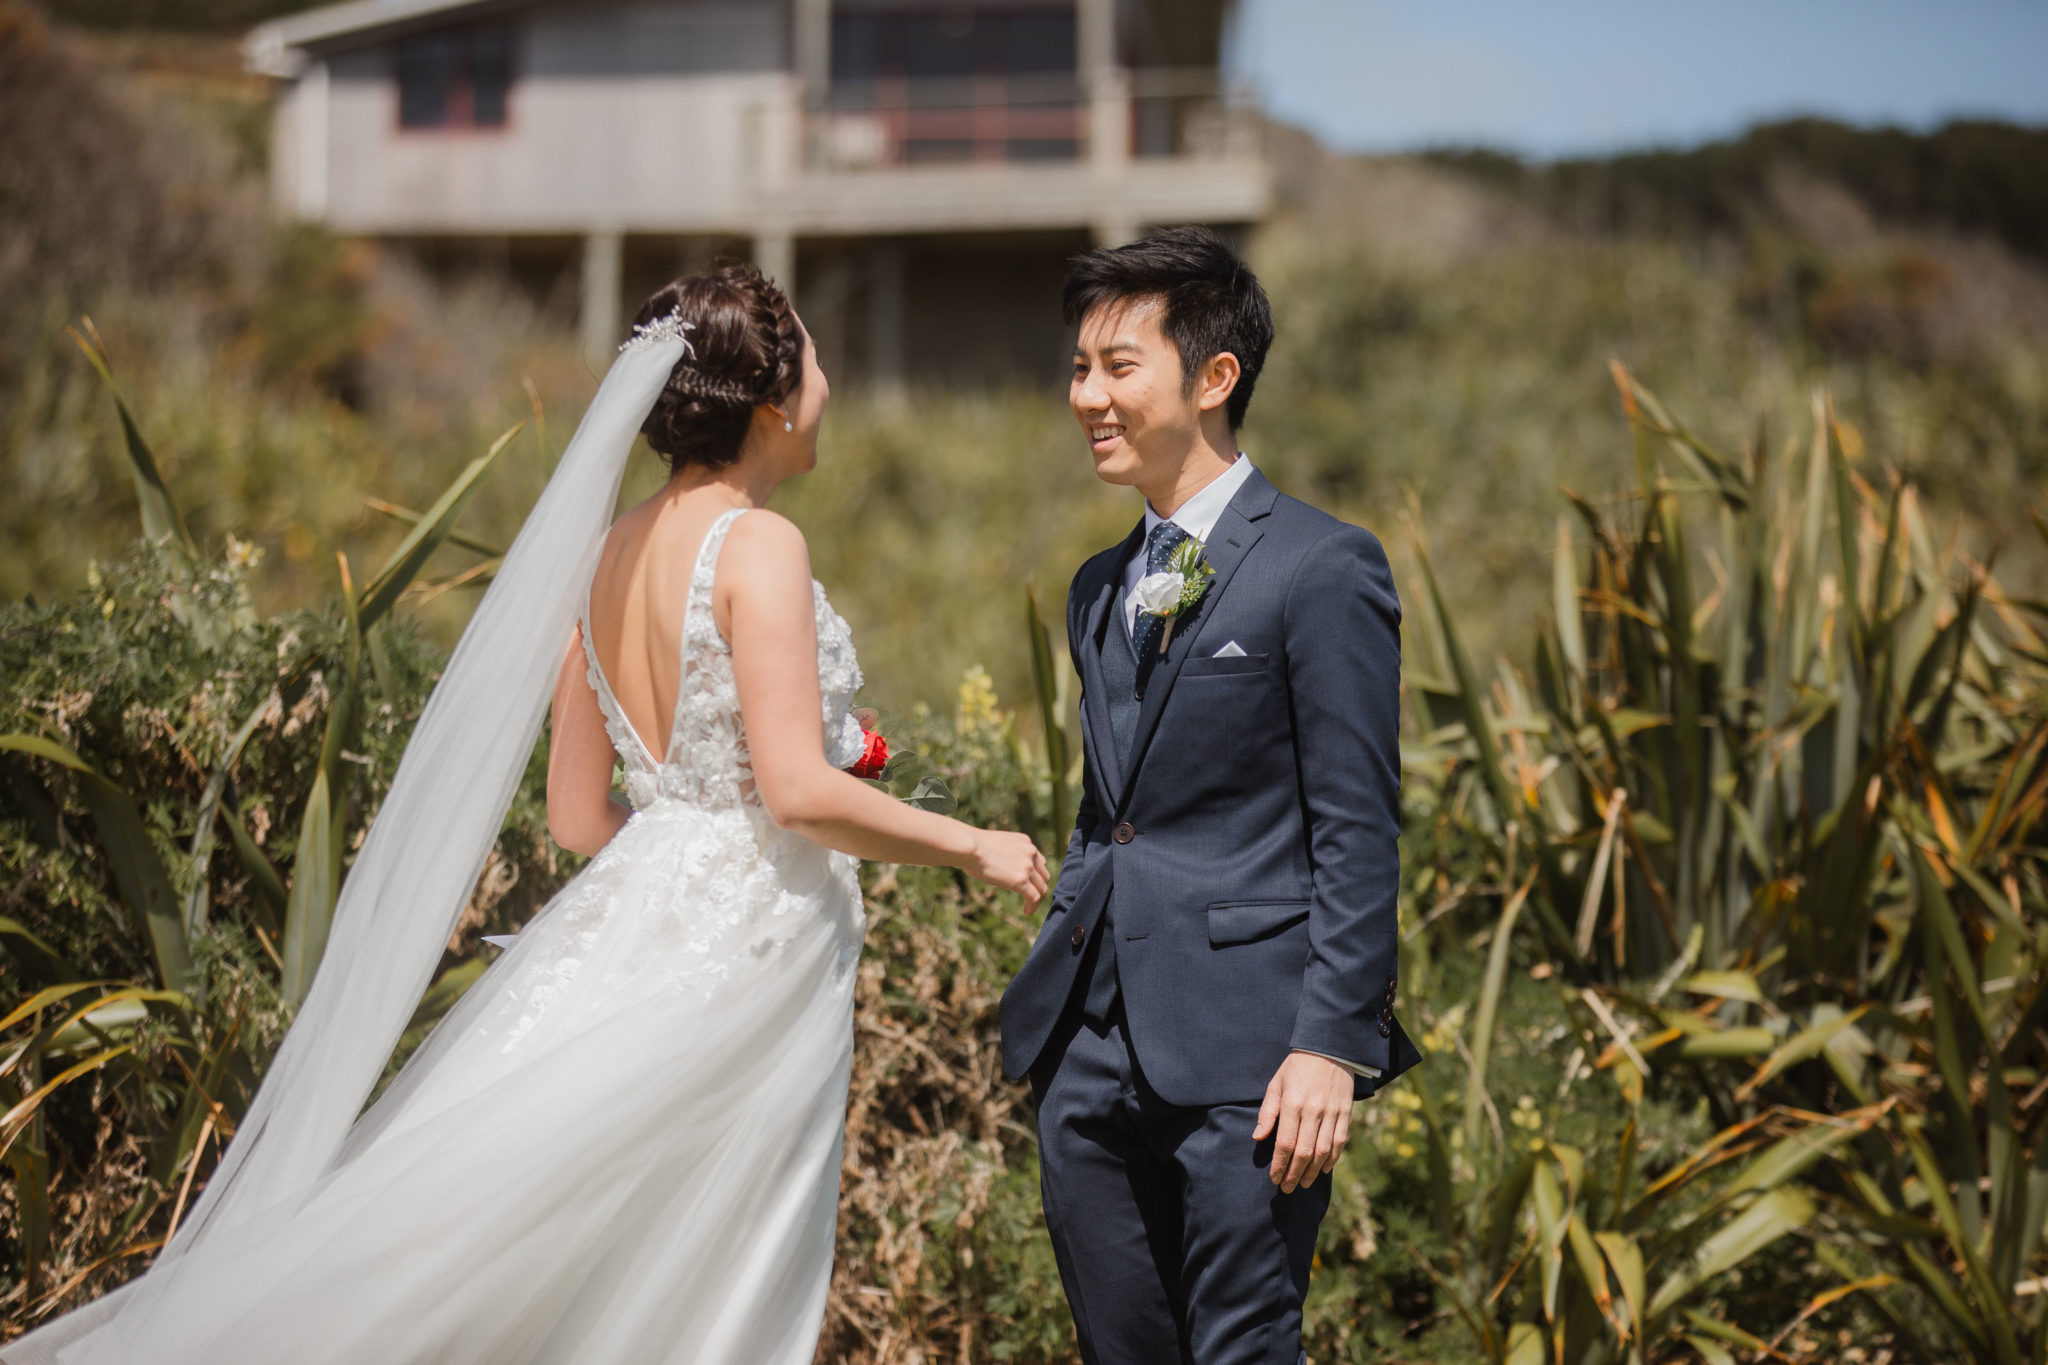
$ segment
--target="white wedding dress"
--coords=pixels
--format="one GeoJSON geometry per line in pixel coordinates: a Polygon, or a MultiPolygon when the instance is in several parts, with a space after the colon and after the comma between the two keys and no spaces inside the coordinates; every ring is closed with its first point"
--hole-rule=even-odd
{"type": "MultiPolygon", "coordinates": [[[[833,1256],[855,972],[865,930],[854,859],[774,827],[755,794],[730,657],[710,609],[719,552],[738,510],[717,520],[698,553],[683,621],[681,682],[666,756],[657,761],[623,716],[592,651],[588,667],[636,810],[621,830],[513,941],[350,1132],[339,1157],[306,1197],[195,1246],[177,1270],[205,1292],[168,1294],[59,1350],[57,1360],[167,1365],[661,1365],[808,1365],[816,1348],[833,1256]]],[[[815,584],[824,747],[838,764],[853,762],[859,729],[846,714],[861,677],[847,627],[815,584]]]]}

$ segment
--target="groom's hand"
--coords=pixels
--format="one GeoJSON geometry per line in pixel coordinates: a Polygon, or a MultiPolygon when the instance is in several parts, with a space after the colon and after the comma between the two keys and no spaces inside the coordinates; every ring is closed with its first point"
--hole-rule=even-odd
{"type": "Polygon", "coordinates": [[[1253,1136],[1256,1143],[1273,1134],[1275,1142],[1269,1176],[1287,1194],[1332,1170],[1348,1141],[1354,1092],[1354,1076],[1335,1062],[1314,1053],[1291,1052],[1268,1086],[1253,1136]]]}

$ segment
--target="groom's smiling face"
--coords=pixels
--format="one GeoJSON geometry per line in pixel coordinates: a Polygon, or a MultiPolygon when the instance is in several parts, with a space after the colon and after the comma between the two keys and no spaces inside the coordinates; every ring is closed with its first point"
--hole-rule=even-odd
{"type": "Polygon", "coordinates": [[[1098,477],[1113,485],[1143,485],[1152,467],[1176,467],[1199,437],[1201,408],[1192,386],[1185,383],[1181,354],[1161,329],[1163,303],[1154,297],[1120,300],[1090,311],[1080,322],[1069,401],[1088,442],[1098,477]]]}

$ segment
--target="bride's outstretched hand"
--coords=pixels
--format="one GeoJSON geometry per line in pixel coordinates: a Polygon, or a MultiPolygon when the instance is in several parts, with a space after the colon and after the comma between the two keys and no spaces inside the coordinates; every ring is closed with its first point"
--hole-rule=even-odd
{"type": "Polygon", "coordinates": [[[974,833],[972,849],[962,867],[971,876],[988,883],[1017,893],[1034,907],[1044,897],[1050,881],[1046,860],[1030,836],[1010,831],[978,829],[974,833]]]}

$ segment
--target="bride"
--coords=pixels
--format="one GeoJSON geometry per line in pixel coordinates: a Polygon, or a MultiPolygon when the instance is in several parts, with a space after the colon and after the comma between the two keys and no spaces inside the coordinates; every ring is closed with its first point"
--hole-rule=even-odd
{"type": "Polygon", "coordinates": [[[438,684],[349,879],[315,986],[203,1197],[147,1276],[7,1347],[6,1363],[501,1365],[808,1364],[820,1330],[833,1250],[855,968],[864,929],[855,858],[949,865],[1035,900],[1046,890],[1046,865],[1026,835],[989,831],[910,807],[842,772],[862,748],[848,705],[862,680],[847,629],[812,578],[802,534],[763,505],[781,480],[811,468],[828,389],[810,340],[781,291],[749,267],[674,281],[651,299],[438,684]],[[553,684],[547,816],[557,842],[594,856],[484,974],[373,1106],[362,1109],[461,909],[531,750],[553,684]],[[669,461],[673,476],[654,496],[605,527],[636,429],[669,461]],[[611,792],[615,756],[625,770],[625,802],[611,792]]]}

